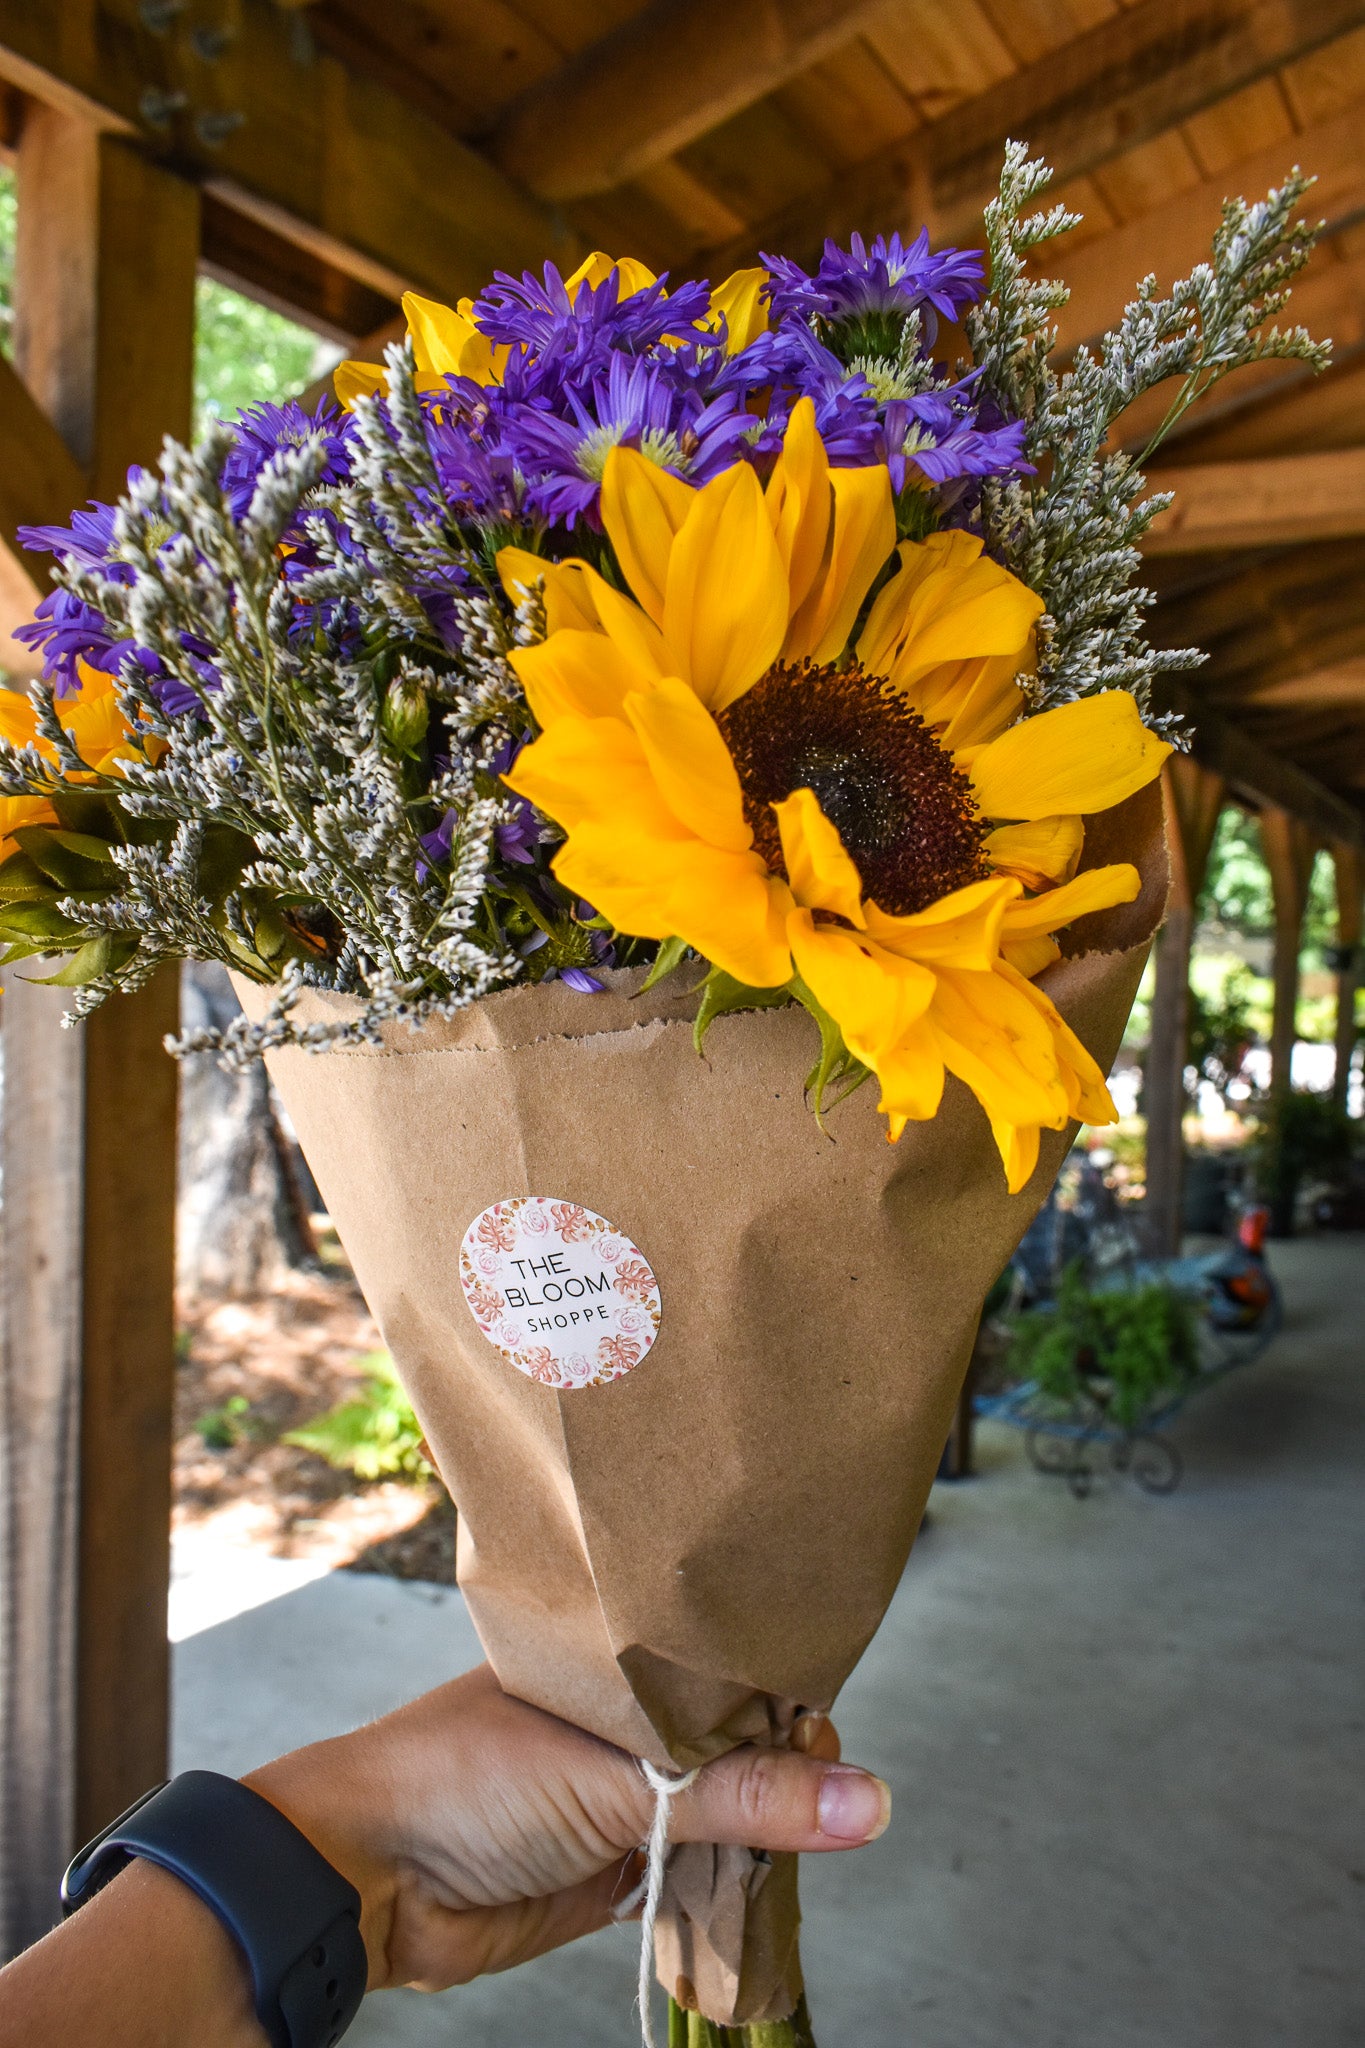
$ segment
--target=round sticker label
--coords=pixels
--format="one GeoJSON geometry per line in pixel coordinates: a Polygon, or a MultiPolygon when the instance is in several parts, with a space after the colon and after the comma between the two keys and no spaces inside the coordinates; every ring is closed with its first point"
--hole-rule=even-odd
{"type": "Polygon", "coordinates": [[[662,1322],[660,1292],[652,1269],[638,1248],[604,1218],[577,1204],[548,1197],[517,1197],[493,1204],[472,1221],[461,1244],[459,1273],[462,1287],[478,1328],[514,1367],[539,1382],[559,1391],[604,1384],[623,1376],[648,1353],[662,1322]]]}

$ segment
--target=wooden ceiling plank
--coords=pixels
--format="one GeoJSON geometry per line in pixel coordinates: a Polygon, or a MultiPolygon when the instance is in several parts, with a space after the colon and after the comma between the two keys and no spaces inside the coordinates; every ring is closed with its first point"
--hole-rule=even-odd
{"type": "Polygon", "coordinates": [[[1004,137],[1021,136],[1053,164],[1062,180],[1089,173],[1302,55],[1365,23],[1365,0],[1145,0],[962,104],[903,144],[878,153],[819,193],[776,212],[745,240],[716,253],[715,268],[748,261],[759,246],[778,247],[799,258],[814,252],[827,234],[843,240],[854,227],[866,232],[906,225],[909,193],[927,187],[937,235],[948,242],[971,234],[996,186],[1004,137]]]}
{"type": "Polygon", "coordinates": [[[1255,460],[1212,463],[1148,473],[1149,490],[1174,489],[1177,501],[1153,524],[1143,544],[1149,555],[1218,552],[1234,547],[1260,547],[1365,534],[1365,448],[1255,460]]]}
{"type": "Polygon", "coordinates": [[[1167,689],[1172,708],[1183,710],[1192,722],[1192,754],[1207,768],[1224,779],[1232,791],[1258,807],[1269,803],[1290,813],[1323,838],[1354,846],[1365,846],[1365,811],[1271,748],[1258,743],[1229,718],[1201,706],[1194,692],[1172,685],[1167,689]]]}
{"type": "Polygon", "coordinates": [[[560,202],[600,195],[708,134],[852,38],[885,0],[658,0],[508,107],[487,142],[490,159],[533,193],[560,202]]]}
{"type": "Polygon", "coordinates": [[[32,6],[31,0],[0,0],[0,74],[47,101],[79,105],[93,120],[137,134],[143,147],[290,239],[297,239],[390,298],[409,286],[443,297],[477,287],[499,266],[519,268],[553,253],[568,261],[580,252],[570,232],[487,161],[374,78],[356,76],[326,55],[302,62],[281,11],[262,0],[243,0],[232,40],[212,66],[198,59],[187,33],[152,38],[123,0],[108,0],[96,10],[89,48],[62,34],[63,9],[32,6]],[[187,95],[164,130],[148,131],[142,112],[149,83],[187,95]]]}

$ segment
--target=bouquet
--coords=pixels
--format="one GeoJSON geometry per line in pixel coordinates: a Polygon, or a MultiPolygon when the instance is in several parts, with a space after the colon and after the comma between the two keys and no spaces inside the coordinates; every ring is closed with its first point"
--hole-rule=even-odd
{"type": "Polygon", "coordinates": [[[1165,895],[1158,771],[1182,733],[1152,707],[1153,682],[1199,657],[1149,645],[1136,544],[1161,505],[1109,431],[1135,396],[1173,379],[1168,422],[1226,371],[1271,355],[1324,359],[1306,333],[1269,325],[1311,246],[1298,173],[1259,205],[1229,204],[1211,259],[1163,298],[1148,278],[1116,329],[1060,372],[1049,361],[1063,288],[1033,275],[1036,251],[1075,217],[1028,210],[1049,174],[1010,144],[982,255],[894,237],[827,250],[813,273],[777,255],[711,289],[595,253],[574,275],[504,276],[454,310],[410,297],[406,345],[335,375],[341,409],[260,406],[130,478],[124,498],[27,537],[57,557],[56,587],[27,631],[46,667],[30,696],[0,696],[0,929],[10,961],[54,953],[76,1017],[179,957],[220,960],[238,981],[243,1017],[180,1044],[237,1061],[265,1054],[459,1510],[459,1578],[502,1683],[639,1754],[660,1791],[647,1907],[675,2039],[806,2040],[792,1860],[664,1844],[670,1779],[741,1741],[784,1742],[799,1709],[826,1709],[879,1623],[915,1535],[987,1291],[1047,1191],[1077,1123],[1114,1117],[1104,1081],[1165,895]]]}

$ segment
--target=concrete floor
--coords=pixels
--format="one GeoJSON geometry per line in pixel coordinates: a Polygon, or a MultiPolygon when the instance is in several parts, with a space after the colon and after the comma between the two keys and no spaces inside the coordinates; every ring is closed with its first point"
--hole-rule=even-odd
{"type": "MultiPolygon", "coordinates": [[[[1365,1239],[1336,1237],[1275,1248],[1289,1308],[1286,1332],[1262,1362],[1205,1393],[1174,1426],[1187,1471],[1177,1494],[1156,1500],[1110,1478],[1084,1503],[1026,1467],[1019,1437],[995,1425],[981,1430],[979,1479],[935,1491],[930,1523],[882,1630],[839,1704],[846,1752],[891,1780],[898,1807],[889,1835],[862,1855],[807,1861],[805,1958],[819,2037],[825,2048],[1354,2048],[1365,2042],[1365,1487],[1365,1239]]],[[[176,1648],[176,1762],[237,1770],[308,1737],[350,1725],[475,1660],[478,1649],[457,1594],[338,1574],[191,1637],[176,1648]]],[[[371,2000],[347,2039],[358,2048],[626,2048],[633,2040],[631,1935],[620,1929],[522,1970],[432,1999],[405,1992],[371,2000]]]]}

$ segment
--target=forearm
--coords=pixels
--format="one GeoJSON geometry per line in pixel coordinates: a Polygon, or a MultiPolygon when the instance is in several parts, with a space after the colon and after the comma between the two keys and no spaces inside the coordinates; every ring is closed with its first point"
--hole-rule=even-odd
{"type": "Polygon", "coordinates": [[[44,2048],[57,2043],[96,2043],[105,2048],[267,2048],[266,2038],[254,2015],[245,1957],[216,1917],[177,1877],[138,1859],[68,1921],[0,1972],[0,2048],[44,2048]]]}

